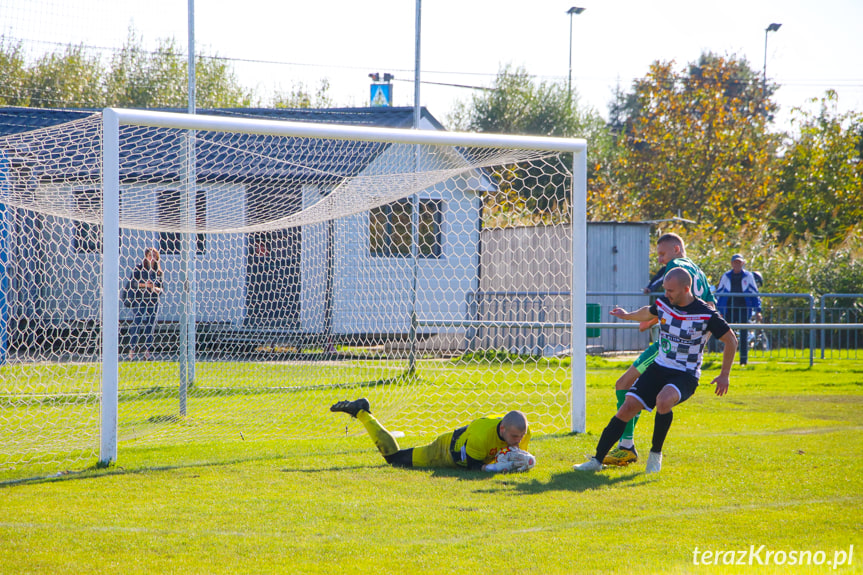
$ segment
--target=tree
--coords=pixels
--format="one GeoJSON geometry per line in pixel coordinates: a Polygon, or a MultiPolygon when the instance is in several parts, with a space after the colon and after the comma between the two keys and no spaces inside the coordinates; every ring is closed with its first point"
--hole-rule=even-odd
{"type": "Polygon", "coordinates": [[[83,45],[67,45],[63,51],[43,55],[29,68],[24,89],[28,95],[28,105],[32,107],[88,107],[99,106],[104,100],[103,82],[104,70],[99,57],[89,53],[83,45]]]}
{"type": "MultiPolygon", "coordinates": [[[[109,105],[139,108],[185,108],[188,104],[188,57],[180,51],[174,39],[163,39],[158,41],[157,49],[151,52],[144,49],[141,38],[131,28],[124,45],[112,58],[106,80],[106,100],[109,105]]],[[[196,105],[200,108],[239,107],[249,106],[253,97],[252,92],[241,87],[233,71],[227,61],[216,56],[198,55],[195,62],[196,81],[196,105]]]]}
{"type": "Polygon", "coordinates": [[[332,99],[329,95],[329,80],[325,78],[320,81],[317,89],[314,93],[302,82],[295,82],[292,87],[291,91],[287,93],[277,91],[273,98],[273,107],[278,108],[322,108],[329,107],[333,105],[332,99]]]}
{"type": "Polygon", "coordinates": [[[790,239],[794,240],[809,237],[831,244],[838,243],[863,220],[863,160],[860,147],[863,140],[863,114],[837,112],[838,96],[834,91],[829,91],[820,101],[820,110],[816,113],[795,109],[793,122],[799,129],[800,135],[788,148],[782,158],[778,184],[778,189],[771,215],[771,225],[778,231],[780,240],[790,239]]]}
{"type": "Polygon", "coordinates": [[[492,133],[522,134],[565,137],[574,135],[580,127],[580,117],[572,111],[577,109],[577,97],[571,99],[566,86],[559,83],[542,82],[536,83],[523,67],[513,69],[509,64],[500,69],[491,89],[472,97],[469,106],[461,102],[449,119],[457,130],[492,133]]]}
{"type": "Polygon", "coordinates": [[[769,116],[774,104],[762,99],[761,82],[745,60],[706,54],[686,71],[675,71],[673,62],[654,62],[646,76],[634,82],[632,94],[619,94],[616,107],[612,107],[612,125],[616,130],[618,152],[613,163],[603,166],[591,190],[591,205],[601,204],[631,206],[630,215],[648,219],[661,219],[678,215],[700,221],[705,232],[719,237],[758,220],[770,200],[771,182],[777,138],[768,132],[769,116]]]}
{"type": "Polygon", "coordinates": [[[27,74],[27,69],[24,58],[21,42],[15,42],[9,39],[4,35],[0,35],[0,77],[2,81],[0,85],[0,105],[25,106],[30,102],[26,90],[27,74]]]}
{"type": "MultiPolygon", "coordinates": [[[[145,51],[140,37],[131,29],[122,48],[112,56],[106,66],[100,56],[83,45],[69,45],[59,50],[42,55],[29,64],[23,53],[22,44],[0,35],[0,104],[36,107],[65,107],[98,108],[109,106],[144,108],[186,108],[188,100],[187,75],[188,57],[179,50],[174,39],[159,40],[155,51],[145,51]]],[[[232,107],[248,107],[253,99],[253,92],[242,87],[228,61],[217,56],[199,55],[196,60],[196,106],[203,108],[232,107]]]]}
{"type": "MultiPolygon", "coordinates": [[[[537,83],[524,68],[507,65],[501,68],[491,88],[472,97],[469,103],[460,102],[448,119],[448,123],[456,129],[464,131],[586,138],[600,140],[605,130],[603,121],[593,110],[580,110],[577,96],[571,96],[566,84],[541,81],[537,83]]],[[[487,225],[510,225],[514,223],[568,221],[569,199],[566,183],[571,165],[571,153],[535,162],[506,167],[493,172],[500,191],[485,197],[484,219],[487,225]]]]}

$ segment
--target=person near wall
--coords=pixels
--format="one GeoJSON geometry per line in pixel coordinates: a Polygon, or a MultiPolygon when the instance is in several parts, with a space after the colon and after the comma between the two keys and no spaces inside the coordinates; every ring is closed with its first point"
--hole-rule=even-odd
{"type": "MultiPolygon", "coordinates": [[[[758,280],[753,272],[744,269],[745,260],[741,254],[734,254],[731,259],[731,269],[722,276],[716,290],[718,298],[717,305],[719,310],[729,323],[747,324],[753,316],[759,323],[762,319],[758,280]],[[733,294],[723,297],[719,294],[733,294]]],[[[748,329],[740,329],[739,361],[741,366],[747,365],[748,359],[748,329]]]]}
{"type": "Polygon", "coordinates": [[[134,359],[136,353],[143,349],[144,359],[150,359],[150,355],[153,348],[154,330],[162,287],[163,272],[161,268],[159,251],[155,248],[150,247],[145,249],[143,261],[136,265],[131,274],[126,294],[127,304],[133,315],[133,321],[129,331],[129,360],[134,359]]]}

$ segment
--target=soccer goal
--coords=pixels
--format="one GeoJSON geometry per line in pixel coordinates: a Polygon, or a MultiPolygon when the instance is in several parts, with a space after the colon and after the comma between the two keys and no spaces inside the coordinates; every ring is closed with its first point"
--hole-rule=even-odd
{"type": "Polygon", "coordinates": [[[327,411],[334,401],[365,396],[391,428],[418,435],[444,430],[484,414],[522,408],[538,431],[585,430],[585,241],[586,145],[583,140],[377,128],[354,125],[108,109],[77,120],[0,138],[0,471],[28,465],[70,466],[83,460],[117,461],[119,449],[195,441],[251,441],[343,436],[361,429],[327,411]],[[528,214],[553,203],[566,211],[569,246],[526,245],[516,253],[489,261],[483,234],[493,211],[499,219],[517,208],[528,214]]]}

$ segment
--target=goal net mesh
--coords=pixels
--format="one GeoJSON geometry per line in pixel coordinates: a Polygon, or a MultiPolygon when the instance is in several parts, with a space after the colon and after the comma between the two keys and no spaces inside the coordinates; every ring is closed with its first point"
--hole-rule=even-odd
{"type": "MultiPolygon", "coordinates": [[[[566,355],[572,332],[556,324],[571,322],[567,249],[526,243],[523,250],[502,253],[482,238],[489,221],[533,222],[567,212],[572,176],[559,153],[524,149],[441,146],[121,125],[119,150],[120,232],[118,442],[121,462],[124,449],[186,442],[279,440],[332,437],[363,433],[357,421],[327,410],[337,400],[367,397],[376,416],[391,429],[405,432],[407,446],[483,415],[521,408],[537,431],[568,430],[571,370],[566,355]],[[182,330],[194,325],[194,355],[191,365],[182,366],[182,330]],[[513,322],[544,322],[552,327],[513,327],[513,322]],[[158,251],[158,265],[144,262],[147,249],[158,251]]],[[[99,456],[103,310],[103,141],[101,113],[83,119],[0,139],[0,473],[21,467],[80,468],[99,456]]]]}

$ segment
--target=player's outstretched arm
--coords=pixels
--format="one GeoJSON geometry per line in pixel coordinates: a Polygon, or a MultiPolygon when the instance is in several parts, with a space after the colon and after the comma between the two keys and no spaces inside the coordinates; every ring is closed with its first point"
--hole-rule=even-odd
{"type": "Polygon", "coordinates": [[[729,382],[731,367],[733,366],[735,354],[737,350],[738,344],[736,336],[732,330],[728,330],[720,339],[724,344],[723,359],[721,371],[720,375],[715,378],[712,383],[716,385],[715,394],[723,397],[727,392],[729,387],[730,381],[729,382]]]}
{"type": "Polygon", "coordinates": [[[628,312],[622,308],[617,306],[608,313],[613,316],[621,319],[637,321],[641,322],[650,320],[657,317],[650,313],[649,306],[645,306],[633,312],[628,312]]]}

